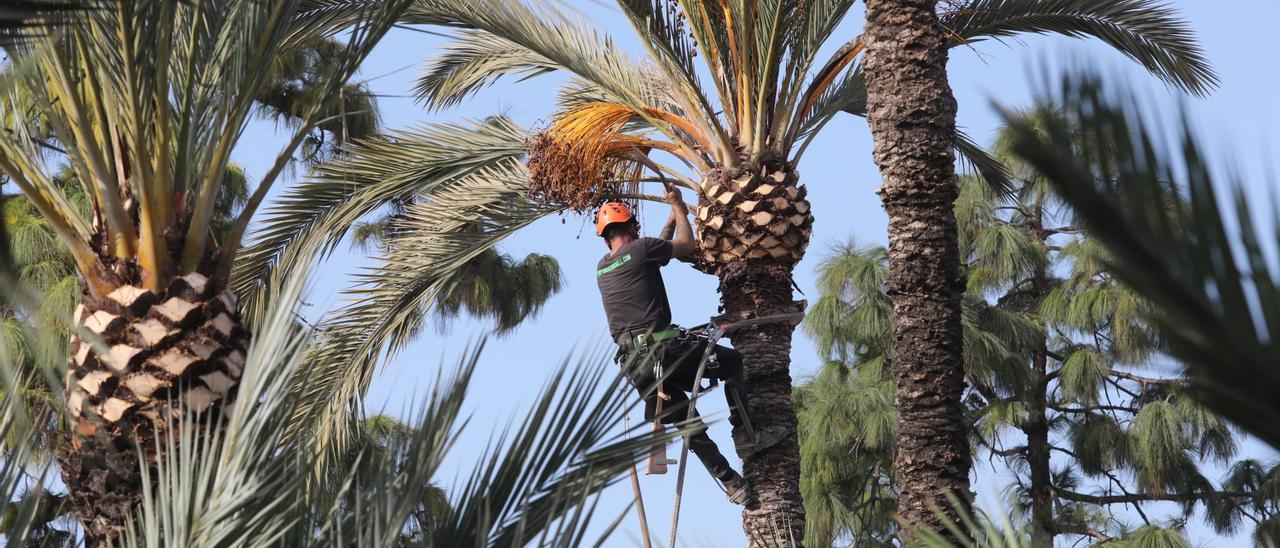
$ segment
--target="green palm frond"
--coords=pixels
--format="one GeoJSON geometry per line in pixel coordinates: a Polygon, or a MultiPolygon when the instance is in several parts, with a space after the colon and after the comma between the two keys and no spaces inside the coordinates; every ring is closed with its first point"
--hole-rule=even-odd
{"type": "Polygon", "coordinates": [[[1031,544],[1025,534],[1013,524],[1013,519],[1007,511],[999,516],[998,522],[980,510],[967,511],[968,505],[962,505],[956,494],[946,493],[948,503],[952,506],[959,517],[958,521],[954,521],[940,508],[935,508],[934,512],[942,517],[947,529],[943,531],[912,528],[907,546],[924,548],[950,548],[954,547],[975,548],[1030,548],[1031,544]]]}
{"type": "Polygon", "coordinates": [[[157,442],[168,447],[123,543],[127,546],[156,546],[181,538],[186,545],[388,546],[403,543],[432,546],[519,545],[541,538],[553,539],[553,545],[573,545],[564,532],[580,541],[593,513],[583,510],[600,491],[618,479],[656,440],[671,441],[679,432],[664,436],[634,435],[628,440],[614,428],[632,402],[608,360],[593,357],[562,364],[522,423],[507,430],[475,467],[469,482],[450,494],[448,504],[422,503],[441,497],[433,482],[465,423],[459,415],[484,344],[471,347],[454,371],[439,378],[409,425],[387,424],[385,420],[367,421],[360,429],[366,441],[351,460],[328,459],[313,437],[295,436],[294,421],[306,401],[293,388],[309,376],[309,335],[298,327],[294,314],[308,269],[302,267],[271,287],[271,306],[258,322],[238,397],[221,430],[208,430],[193,417],[176,418],[168,437],[157,442]],[[332,497],[316,497],[310,480],[316,475],[339,478],[332,497]],[[430,521],[430,527],[415,529],[409,524],[430,521]],[[420,515],[424,511],[440,512],[434,516],[420,515]]]}
{"type": "Polygon", "coordinates": [[[351,402],[357,401],[369,384],[380,360],[390,360],[424,325],[425,311],[470,282],[466,266],[511,234],[554,211],[527,201],[527,171],[516,160],[496,164],[450,179],[431,193],[431,201],[408,206],[397,235],[383,250],[379,265],[359,275],[355,288],[346,292],[352,301],[321,326],[326,337],[310,362],[312,381],[305,384],[306,405],[299,421],[317,427],[322,443],[333,443],[340,449],[346,442],[345,425],[351,402]]]}
{"type": "MultiPolygon", "coordinates": [[[[536,67],[544,66],[548,62],[603,87],[618,101],[635,108],[648,106],[640,90],[646,89],[647,73],[608,37],[583,25],[548,5],[531,6],[523,1],[487,0],[429,0],[418,4],[423,16],[420,20],[427,23],[474,30],[473,36],[487,33],[519,45],[538,57],[536,67]]],[[[418,93],[436,96],[435,103],[445,104],[462,99],[468,92],[466,88],[460,89],[463,95],[429,93],[420,80],[418,93]]],[[[514,70],[527,71],[530,65],[512,63],[500,70],[486,72],[485,80],[490,81],[514,70]]],[[[411,22],[419,22],[417,11],[412,10],[408,16],[411,22]]],[[[428,68],[428,75],[435,71],[428,68]]]]}
{"type": "Polygon", "coordinates": [[[456,40],[445,45],[428,63],[415,87],[415,92],[420,100],[431,110],[452,107],[505,75],[524,79],[561,69],[560,65],[535,52],[516,43],[491,33],[474,30],[458,31],[456,40]]]}
{"type": "MultiPolygon", "coordinates": [[[[802,141],[796,157],[802,156],[809,143],[834,116],[842,112],[865,118],[867,94],[865,77],[859,64],[844,75],[840,81],[833,85],[816,101],[808,112],[802,115],[798,136],[802,141]]],[[[958,130],[955,146],[956,155],[981,176],[984,181],[997,193],[1003,195],[1008,194],[1014,185],[1006,165],[992,156],[965,132],[958,130]]]]}
{"type": "Polygon", "coordinates": [[[989,38],[1005,38],[1027,33],[1040,34],[1060,34],[1074,38],[1095,37],[1141,65],[1167,83],[1197,94],[1206,94],[1217,85],[1218,78],[1210,67],[1187,22],[1177,16],[1175,11],[1165,3],[1155,0],[1116,0],[1104,2],[1089,0],[971,0],[940,14],[940,22],[950,33],[953,46],[989,38]]]}
{"type": "MultiPolygon", "coordinates": [[[[568,512],[589,509],[581,506],[587,494],[595,493],[617,480],[648,448],[634,439],[627,441],[615,429],[625,415],[631,392],[623,390],[621,377],[608,367],[609,360],[602,354],[593,359],[562,363],[539,399],[511,436],[502,436],[493,441],[470,476],[460,485],[452,500],[455,511],[440,532],[431,539],[434,546],[459,546],[473,544],[480,535],[487,535],[487,546],[524,546],[558,520],[569,518],[538,543],[545,545],[580,545],[580,516],[570,516],[568,512]]],[[[662,438],[675,438],[669,433],[662,438]]]]}
{"type": "MultiPolygon", "coordinates": [[[[685,26],[683,12],[672,3],[665,0],[618,0],[617,4],[634,28],[652,54],[652,58],[662,65],[669,75],[683,79],[685,84],[697,88],[698,79],[694,62],[696,47],[693,37],[685,26]]],[[[762,0],[758,6],[777,6],[779,0],[762,0]]]]}
{"type": "Polygon", "coordinates": [[[856,2],[852,0],[802,0],[799,7],[788,15],[801,15],[800,27],[794,31],[794,36],[790,37],[790,60],[789,67],[792,73],[791,81],[798,83],[803,80],[806,71],[810,69],[819,50],[827,43],[846,15],[856,2]]]}
{"type": "Polygon", "coordinates": [[[1172,354],[1187,364],[1195,392],[1209,407],[1275,447],[1280,445],[1280,410],[1273,395],[1280,389],[1280,340],[1263,334],[1280,331],[1280,291],[1270,263],[1264,259],[1262,237],[1238,183],[1234,187],[1234,221],[1225,220],[1212,173],[1195,133],[1184,124],[1177,138],[1181,154],[1175,154],[1157,138],[1156,126],[1134,114],[1136,100],[1104,94],[1101,77],[1084,73],[1067,79],[1057,99],[1069,116],[1077,118],[1085,135],[1092,136],[1082,144],[1059,125],[1040,135],[1009,114],[1018,136],[1013,150],[1047,177],[1107,249],[1106,265],[1159,311],[1155,321],[1172,354]],[[1169,187],[1170,181],[1185,181],[1189,203],[1187,208],[1165,207],[1179,192],[1169,187]],[[1081,157],[1105,158],[1099,172],[1081,163],[1081,157]]]}
{"type": "MultiPolygon", "coordinates": [[[[453,292],[442,296],[422,310],[422,314],[432,316],[441,331],[447,331],[451,320],[465,313],[474,317],[493,320],[499,334],[510,331],[524,321],[535,319],[546,301],[561,289],[563,276],[558,263],[554,257],[533,253],[518,261],[494,249],[488,249],[463,267],[466,281],[453,292]]],[[[392,213],[373,221],[356,223],[351,234],[352,246],[368,251],[378,249],[405,232],[392,226],[403,226],[402,218],[407,204],[400,204],[392,213]]]]}
{"type": "Polygon", "coordinates": [[[803,139],[808,138],[815,134],[838,113],[843,112],[865,118],[867,95],[865,76],[860,63],[846,73],[814,102],[809,111],[801,114],[798,136],[803,139]]]}
{"type": "MultiPolygon", "coordinates": [[[[21,117],[5,117],[6,131],[0,134],[0,167],[51,223],[71,251],[93,292],[103,288],[100,262],[120,259],[137,261],[146,288],[164,287],[170,276],[194,270],[207,258],[210,225],[235,142],[239,138],[273,64],[292,34],[303,32],[294,17],[305,17],[300,1],[174,2],[154,0],[133,2],[114,1],[69,22],[61,32],[13,49],[14,61],[23,77],[6,85],[3,99],[12,106],[23,93],[36,98],[42,115],[106,226],[89,226],[78,217],[48,172],[21,117]],[[176,250],[168,242],[175,232],[185,232],[182,245],[176,250]],[[126,201],[137,206],[136,216],[126,209],[126,201]],[[95,237],[102,241],[97,250],[89,247],[95,237]]],[[[410,1],[398,0],[365,6],[309,93],[296,109],[297,127],[228,230],[215,271],[228,269],[250,218],[310,132],[325,121],[326,107],[410,1]]]]}
{"type": "Polygon", "coordinates": [[[998,195],[1008,195],[1014,186],[1013,177],[1005,163],[998,160],[977,143],[965,132],[957,129],[955,148],[958,158],[977,174],[992,191],[998,195]]]}
{"type": "Polygon", "coordinates": [[[249,247],[241,253],[234,269],[231,288],[241,297],[242,310],[252,318],[268,305],[259,298],[273,272],[290,270],[310,259],[305,252],[300,252],[307,240],[315,240],[323,255],[331,253],[359,220],[389,203],[431,193],[439,187],[487,166],[509,163],[523,156],[529,134],[506,118],[496,117],[487,120],[462,124],[441,124],[394,132],[358,143],[337,160],[320,167],[311,179],[293,186],[267,210],[249,247]]]}

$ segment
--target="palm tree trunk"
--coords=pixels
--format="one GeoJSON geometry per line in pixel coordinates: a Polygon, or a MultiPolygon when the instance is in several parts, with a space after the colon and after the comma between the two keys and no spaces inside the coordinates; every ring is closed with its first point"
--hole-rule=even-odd
{"type": "Polygon", "coordinates": [[[76,321],[104,345],[106,352],[94,351],[92,341],[73,336],[66,385],[67,411],[73,432],[57,452],[65,485],[83,523],[88,547],[117,541],[126,523],[142,499],[143,483],[139,455],[145,456],[154,473],[169,422],[187,412],[199,417],[193,424],[215,424],[225,403],[230,403],[243,370],[249,335],[243,327],[232,296],[201,274],[194,273],[175,279],[161,295],[130,284],[121,284],[104,297],[85,292],[75,314],[76,321]]]}
{"type": "MultiPolygon", "coordinates": [[[[792,434],[776,445],[743,459],[743,474],[755,492],[755,501],[743,511],[743,526],[751,547],[781,547],[800,546],[804,537],[805,515],[800,488],[800,460],[796,416],[791,393],[790,354],[794,326],[774,324],[738,331],[732,337],[733,344],[744,356],[749,418],[756,430],[781,428],[792,434]]],[[[728,317],[751,317],[794,312],[791,267],[754,261],[743,262],[720,270],[720,291],[722,305],[728,317]]]]}
{"type": "Polygon", "coordinates": [[[893,373],[897,383],[896,402],[899,412],[898,452],[895,465],[900,479],[899,516],[909,524],[942,532],[943,520],[956,517],[956,510],[966,510],[971,498],[968,489],[971,460],[961,403],[964,384],[962,354],[961,301],[963,290],[953,204],[958,194],[953,155],[956,104],[946,77],[947,47],[932,0],[868,0],[866,8],[868,119],[875,145],[873,156],[884,178],[879,193],[889,218],[890,277],[887,290],[893,301],[893,373]],[[962,508],[953,508],[944,497],[950,492],[960,499],[962,508]]]}
{"type": "MultiPolygon", "coordinates": [[[[731,171],[717,170],[708,174],[697,216],[702,253],[695,266],[720,277],[721,310],[729,321],[796,312],[800,305],[793,300],[793,270],[807,249],[813,218],[796,170],[784,162],[757,159],[731,171]]],[[[794,325],[769,324],[732,333],[733,346],[743,353],[748,414],[756,431],[790,432],[781,442],[743,458],[743,473],[757,496],[743,512],[743,526],[751,547],[800,546],[804,536],[805,516],[800,487],[800,459],[790,371],[790,351],[794,325]]]]}

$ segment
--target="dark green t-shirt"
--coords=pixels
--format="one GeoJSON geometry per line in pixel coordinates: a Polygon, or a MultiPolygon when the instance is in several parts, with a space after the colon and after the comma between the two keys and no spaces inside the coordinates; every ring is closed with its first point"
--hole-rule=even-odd
{"type": "Polygon", "coordinates": [[[597,279],[611,334],[615,339],[628,330],[640,328],[663,328],[671,324],[671,312],[660,268],[670,261],[673,247],[669,241],[650,237],[642,237],[621,247],[617,251],[605,255],[598,264],[597,279]]]}

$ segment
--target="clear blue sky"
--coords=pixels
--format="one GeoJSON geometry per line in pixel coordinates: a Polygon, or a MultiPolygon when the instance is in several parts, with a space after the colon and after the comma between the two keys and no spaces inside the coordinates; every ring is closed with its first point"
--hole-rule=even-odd
{"type": "MultiPolygon", "coordinates": [[[[1181,0],[1171,2],[1191,21],[1223,83],[1208,99],[1185,98],[1159,84],[1133,64],[1097,43],[1055,38],[1027,37],[1005,43],[987,42],[953,50],[949,71],[959,106],[959,124],[980,142],[989,142],[997,123],[990,101],[1016,107],[1028,104],[1037,67],[1069,60],[1099,65],[1129,84],[1151,91],[1150,97],[1170,115],[1183,100],[1212,150],[1234,159],[1259,207],[1269,207],[1273,141],[1280,133],[1280,103],[1274,96],[1279,83],[1264,38],[1273,35],[1280,4],[1270,0],[1239,0],[1229,3],[1181,0]]],[[[505,338],[492,341],[476,375],[469,405],[473,420],[445,470],[466,472],[493,432],[526,409],[563,356],[575,349],[598,349],[608,337],[592,273],[603,248],[580,217],[543,220],[502,245],[502,251],[520,257],[532,251],[556,256],[566,275],[566,290],[552,299],[541,316],[505,338]]],[[[807,152],[799,172],[809,188],[816,222],[810,254],[797,270],[797,283],[810,298],[814,296],[814,268],[830,243],[852,238],[865,243],[886,243],[886,220],[874,192],[880,177],[870,158],[871,140],[863,120],[847,116],[833,122],[807,152]]],[[[503,112],[526,124],[537,125],[552,112],[552,97],[559,77],[544,77],[521,84],[498,84],[457,110],[429,114],[408,98],[414,78],[441,38],[399,29],[379,46],[361,73],[379,95],[384,123],[389,129],[503,112]]],[[[421,398],[443,362],[451,367],[468,342],[490,331],[485,323],[460,319],[445,333],[426,333],[380,373],[368,398],[369,411],[399,414],[421,398]]],[[[738,508],[729,504],[696,461],[691,463],[682,516],[682,546],[730,547],[744,545],[738,508]]],[[[700,323],[716,311],[715,280],[678,264],[665,272],[677,323],[700,323]]],[[[343,249],[317,273],[308,316],[340,304],[335,294],[349,283],[349,274],[369,261],[360,252],[343,249]]],[[[255,123],[233,155],[253,179],[266,171],[281,138],[269,123],[255,123]]],[[[642,479],[650,519],[659,537],[665,538],[675,474],[642,479]]],[[[629,27],[608,1],[567,0],[614,35],[624,47],[635,47],[629,27]]],[[[811,341],[798,332],[793,351],[793,375],[801,380],[820,363],[811,341]]],[[[973,481],[981,497],[990,503],[998,496],[1001,471],[980,461],[973,481]]],[[[607,492],[601,504],[603,521],[623,508],[631,496],[625,481],[607,492]]],[[[1195,546],[1241,545],[1246,537],[1221,540],[1192,520],[1191,531],[1195,546]]],[[[638,526],[629,518],[608,545],[639,546],[638,526]]],[[[862,6],[858,4],[836,36],[840,43],[856,35],[862,25],[862,6]]],[[[652,231],[661,225],[665,208],[649,206],[643,223],[652,231]]],[[[728,450],[727,425],[712,428],[712,436],[728,450]]],[[[700,406],[710,413],[724,408],[718,395],[700,406]]],[[[1251,443],[1245,450],[1264,459],[1275,456],[1251,443]]],[[[437,479],[447,489],[456,479],[447,474],[437,479]]]]}

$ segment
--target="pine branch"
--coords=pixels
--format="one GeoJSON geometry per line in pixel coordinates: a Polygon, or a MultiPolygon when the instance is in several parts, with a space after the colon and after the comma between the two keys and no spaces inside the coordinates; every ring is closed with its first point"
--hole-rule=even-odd
{"type": "MultiPolygon", "coordinates": [[[[1132,496],[1125,486],[1115,474],[1112,470],[1104,469],[1101,471],[1111,482],[1127,496],[1132,496]]],[[[1128,503],[1148,526],[1151,522],[1150,519],[1137,502],[1128,503]]],[[[1050,451],[1058,451],[1069,456],[1078,461],[1079,457],[1076,453],[1070,450],[1056,446],[1050,445],[1050,451]]]]}
{"type": "Polygon", "coordinates": [[[1054,487],[1056,494],[1062,498],[1076,502],[1104,505],[1113,504],[1129,504],[1143,502],[1166,501],[1176,502],[1197,501],[1212,498],[1251,498],[1257,495],[1253,492],[1237,491],[1207,491],[1192,493],[1168,493],[1164,494],[1150,493],[1135,493],[1123,495],[1089,495],[1054,487]]]}
{"type": "Polygon", "coordinates": [[[1081,523],[1076,525],[1066,526],[1059,525],[1055,526],[1056,532],[1062,534],[1071,534],[1087,536],[1095,539],[1100,543],[1107,543],[1114,539],[1102,532],[1092,528],[1086,524],[1081,523]]]}
{"type": "Polygon", "coordinates": [[[1165,379],[1146,377],[1127,372],[1116,370],[1112,370],[1109,375],[1119,378],[1134,381],[1146,385],[1184,385],[1188,383],[1185,379],[1165,379]]]}
{"type": "Polygon", "coordinates": [[[1132,413],[1137,413],[1141,409],[1137,407],[1130,407],[1114,405],[1104,405],[1077,407],[1066,407],[1050,404],[1046,406],[1055,411],[1066,413],[1077,413],[1081,414],[1102,411],[1120,411],[1132,413]]]}

